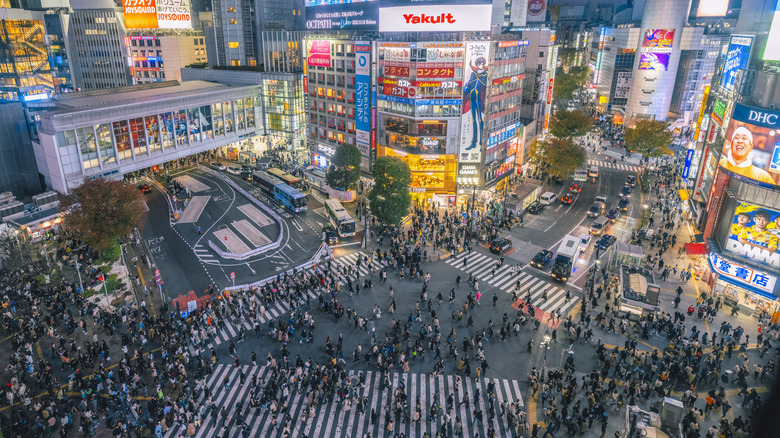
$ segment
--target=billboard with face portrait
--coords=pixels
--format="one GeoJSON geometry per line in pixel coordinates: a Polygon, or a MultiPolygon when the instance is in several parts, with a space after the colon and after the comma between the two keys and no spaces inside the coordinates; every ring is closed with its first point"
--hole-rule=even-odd
{"type": "Polygon", "coordinates": [[[749,203],[739,202],[735,208],[730,221],[726,225],[730,228],[724,230],[724,251],[763,264],[780,268],[780,253],[778,253],[778,243],[780,239],[780,212],[764,208],[749,203]]]}
{"type": "Polygon", "coordinates": [[[776,188],[780,179],[780,114],[761,108],[744,105],[737,103],[727,128],[722,153],[722,157],[719,164],[722,169],[736,178],[749,183],[769,188],[776,188]]]}
{"type": "Polygon", "coordinates": [[[459,163],[472,163],[480,161],[483,141],[486,94],[489,67],[487,62],[490,58],[490,42],[469,42],[466,48],[464,70],[463,99],[461,122],[461,133],[459,153],[459,163]]]}

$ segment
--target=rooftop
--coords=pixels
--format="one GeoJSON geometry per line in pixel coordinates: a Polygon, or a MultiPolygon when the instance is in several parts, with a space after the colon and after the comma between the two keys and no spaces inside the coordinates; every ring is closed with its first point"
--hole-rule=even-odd
{"type": "Polygon", "coordinates": [[[175,81],[160,82],[113,88],[60,94],[55,97],[55,105],[58,109],[57,113],[73,112],[73,110],[90,110],[120,106],[126,104],[150,103],[187,95],[191,95],[197,92],[211,92],[222,89],[229,89],[227,85],[203,81],[190,81],[182,83],[175,81]]]}

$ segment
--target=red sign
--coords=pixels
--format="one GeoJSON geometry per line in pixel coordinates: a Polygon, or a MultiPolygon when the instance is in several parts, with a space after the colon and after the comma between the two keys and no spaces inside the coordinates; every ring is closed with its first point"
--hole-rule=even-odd
{"type": "Polygon", "coordinates": [[[306,76],[305,75],[303,79],[304,81],[304,92],[307,93],[308,93],[308,77],[306,76]]]}
{"type": "Polygon", "coordinates": [[[384,75],[394,76],[409,77],[409,67],[391,66],[385,66],[384,71],[384,75]]]}
{"type": "Polygon", "coordinates": [[[553,96],[553,91],[554,79],[550,79],[549,82],[548,90],[547,103],[548,105],[551,104],[552,94],[553,96]]]}
{"type": "Polygon", "coordinates": [[[389,85],[396,85],[404,87],[424,87],[447,88],[456,88],[462,85],[462,81],[418,81],[405,79],[401,79],[382,77],[377,78],[377,82],[386,86],[389,85]]]}
{"type": "Polygon", "coordinates": [[[416,73],[417,78],[452,78],[454,75],[454,68],[449,67],[441,68],[418,67],[416,73]]]}
{"type": "Polygon", "coordinates": [[[383,93],[385,95],[395,96],[400,97],[406,97],[413,98],[416,94],[416,89],[413,87],[408,87],[398,86],[390,84],[384,84],[383,93]]]}
{"type": "Polygon", "coordinates": [[[330,56],[331,52],[331,43],[327,40],[313,40],[309,51],[307,62],[309,66],[331,67],[331,60],[330,56]]]}
{"type": "Polygon", "coordinates": [[[514,82],[521,80],[525,78],[525,74],[522,74],[518,75],[496,79],[492,80],[494,85],[499,85],[507,83],[514,82]]]}

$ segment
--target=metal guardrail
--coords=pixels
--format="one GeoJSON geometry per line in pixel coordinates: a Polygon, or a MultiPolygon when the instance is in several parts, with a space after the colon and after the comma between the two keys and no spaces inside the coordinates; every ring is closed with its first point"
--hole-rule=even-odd
{"type": "Polygon", "coordinates": [[[248,289],[265,285],[267,283],[286,273],[291,274],[294,272],[292,271],[298,272],[313,266],[320,262],[323,258],[332,256],[332,251],[326,243],[322,243],[320,247],[315,254],[309,261],[284,271],[281,271],[274,275],[253,283],[231,286],[226,287],[223,291],[234,291],[248,289]]]}

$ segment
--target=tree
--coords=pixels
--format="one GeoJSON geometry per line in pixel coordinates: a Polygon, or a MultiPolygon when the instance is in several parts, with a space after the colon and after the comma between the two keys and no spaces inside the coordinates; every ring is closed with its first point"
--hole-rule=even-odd
{"type": "Polygon", "coordinates": [[[407,163],[396,157],[383,156],[377,158],[373,165],[372,173],[374,178],[374,185],[368,196],[372,213],[379,219],[389,224],[397,224],[408,213],[411,202],[409,187],[411,183],[411,171],[407,163]]]}
{"type": "Polygon", "coordinates": [[[331,164],[326,175],[327,184],[331,187],[338,190],[350,190],[354,189],[360,176],[360,165],[362,157],[360,150],[354,145],[345,144],[338,147],[331,160],[331,164]]]}
{"type": "Polygon", "coordinates": [[[582,67],[579,66],[571,68],[567,71],[559,67],[556,71],[554,82],[554,90],[553,94],[556,99],[571,99],[575,91],[586,84],[590,75],[590,71],[588,67],[582,67]]]}
{"type": "Polygon", "coordinates": [[[575,62],[578,52],[577,48],[562,48],[564,47],[558,49],[558,57],[564,69],[571,67],[574,62],[575,62]]]}
{"type": "Polygon", "coordinates": [[[572,140],[568,138],[549,138],[542,141],[535,141],[530,144],[528,152],[530,158],[543,170],[550,174],[564,179],[569,177],[578,168],[582,166],[585,161],[586,156],[584,150],[578,146],[574,144],[572,140]]]}
{"type": "Polygon", "coordinates": [[[101,178],[95,179],[85,178],[84,183],[73,191],[72,195],[61,197],[60,206],[66,228],[72,232],[81,239],[99,251],[104,251],[112,247],[119,238],[128,235],[136,224],[142,214],[142,195],[135,187],[127,185],[120,181],[109,181],[101,178]]]}
{"type": "Polygon", "coordinates": [[[555,137],[564,138],[578,137],[584,135],[592,129],[593,125],[592,119],[580,110],[571,111],[559,110],[555,114],[550,121],[550,131],[555,137]]]}
{"type": "Polygon", "coordinates": [[[628,149],[633,152],[641,154],[645,159],[667,155],[672,155],[673,153],[669,147],[673,140],[673,133],[668,130],[665,122],[656,120],[642,119],[634,123],[632,127],[626,126],[624,129],[624,140],[628,149]]]}

